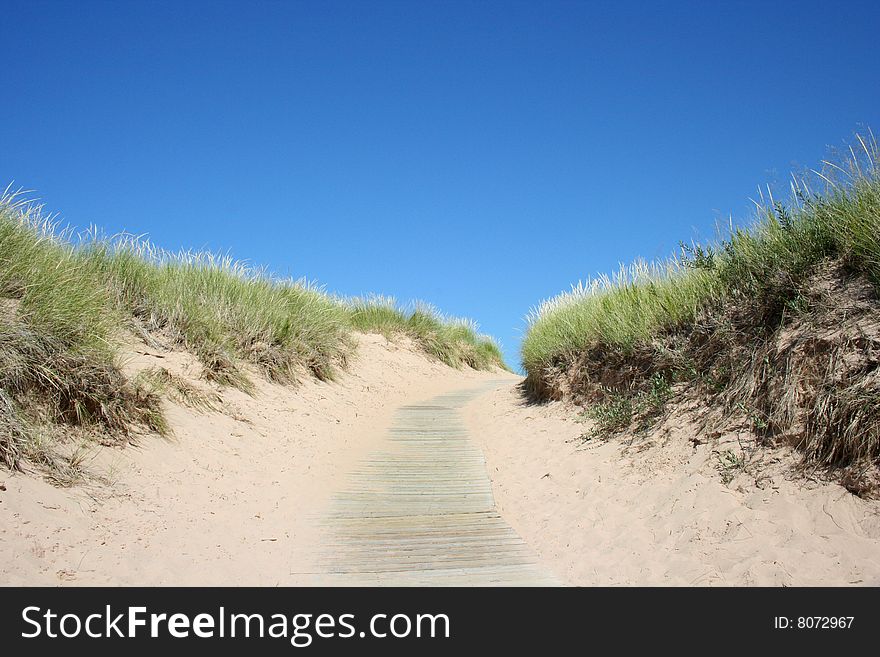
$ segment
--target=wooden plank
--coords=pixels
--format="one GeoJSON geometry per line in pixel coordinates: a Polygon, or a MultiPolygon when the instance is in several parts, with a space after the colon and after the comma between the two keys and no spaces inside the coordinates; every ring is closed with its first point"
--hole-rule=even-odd
{"type": "Polygon", "coordinates": [[[322,535],[318,565],[323,569],[317,582],[329,585],[459,586],[464,585],[558,585],[554,577],[539,566],[531,550],[497,512],[482,453],[470,438],[460,418],[459,408],[487,389],[486,385],[461,392],[441,395],[428,402],[399,408],[382,449],[363,459],[350,474],[346,485],[336,496],[330,511],[320,519],[322,535]]]}

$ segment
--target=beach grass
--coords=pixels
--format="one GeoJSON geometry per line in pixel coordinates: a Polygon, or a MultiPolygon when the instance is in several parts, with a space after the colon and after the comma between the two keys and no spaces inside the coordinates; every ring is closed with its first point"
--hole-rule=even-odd
{"type": "Polygon", "coordinates": [[[60,227],[42,207],[8,188],[0,197],[0,393],[3,434],[0,458],[12,468],[26,452],[29,428],[47,423],[66,423],[124,433],[131,425],[140,424],[155,430],[166,430],[155,390],[181,388],[172,380],[156,386],[157,377],[130,381],[122,374],[118,360],[122,342],[131,335],[186,349],[198,357],[206,379],[250,391],[253,368],[274,382],[293,383],[308,375],[331,381],[356,348],[355,331],[408,337],[429,356],[455,367],[486,369],[505,366],[498,346],[471,322],[446,317],[423,303],[408,310],[374,296],[366,300],[338,298],[309,281],[276,279],[266,271],[228,257],[205,252],[168,252],[141,238],[128,235],[105,238],[93,230],[81,235],[60,227]]]}
{"type": "Polygon", "coordinates": [[[659,376],[667,382],[700,383],[702,391],[733,407],[750,409],[754,428],[769,436],[782,435],[802,426],[798,445],[813,462],[839,466],[880,460],[880,383],[875,375],[877,341],[870,328],[876,325],[880,284],[880,150],[872,133],[855,135],[852,145],[824,160],[818,168],[793,175],[786,199],[775,199],[769,189],[756,200],[756,214],[746,226],[727,226],[711,244],[682,244],[680,252],[662,262],[636,262],[611,275],[592,278],[538,305],[529,314],[521,354],[529,389],[537,398],[557,398],[568,394],[594,407],[587,412],[620,430],[659,376]],[[855,305],[849,315],[842,310],[850,301],[855,305]]]}
{"type": "Polygon", "coordinates": [[[528,328],[520,351],[524,368],[533,374],[557,360],[602,343],[627,349],[677,327],[691,323],[702,310],[720,301],[753,296],[786,298],[813,267],[827,257],[841,257],[853,270],[865,273],[880,287],[880,151],[872,135],[858,136],[848,158],[840,162],[824,161],[822,168],[792,179],[791,194],[786,204],[775,201],[769,193],[761,199],[756,218],[748,227],[733,227],[716,245],[683,245],[681,253],[661,262],[638,262],[621,268],[615,275],[601,275],[576,284],[571,289],[539,304],[527,317],[528,328]]]}

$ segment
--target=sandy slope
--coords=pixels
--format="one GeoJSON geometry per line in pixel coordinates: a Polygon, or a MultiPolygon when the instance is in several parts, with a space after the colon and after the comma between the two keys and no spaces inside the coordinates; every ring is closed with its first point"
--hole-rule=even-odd
{"type": "Polygon", "coordinates": [[[880,585],[880,502],[859,500],[838,485],[790,478],[792,455],[779,452],[771,456],[776,463],[764,464],[758,476],[745,472],[724,486],[711,445],[695,445],[688,439],[695,434],[681,424],[661,426],[649,441],[623,446],[620,442],[578,441],[587,427],[572,420],[575,412],[561,405],[525,406],[514,383],[478,398],[464,409],[466,424],[485,452],[498,509],[562,581],[579,585],[880,585]]]}
{"type": "MultiPolygon", "coordinates": [[[[168,413],[176,434],[171,441],[144,435],[135,447],[97,449],[89,468],[107,481],[68,489],[54,488],[37,476],[2,474],[0,494],[0,584],[236,585],[315,584],[317,526],[356,463],[383,446],[396,409],[448,393],[469,390],[504,375],[455,370],[427,360],[403,343],[393,344],[378,336],[361,336],[358,361],[335,383],[306,382],[296,389],[260,382],[254,398],[234,390],[222,390],[222,412],[203,413],[169,403],[168,413]]],[[[747,585],[880,585],[880,503],[859,500],[837,485],[788,479],[789,455],[774,451],[776,463],[763,464],[759,474],[746,470],[724,485],[712,445],[693,445],[689,427],[667,422],[647,440],[631,443],[577,440],[586,427],[572,420],[573,410],[560,405],[524,405],[513,376],[509,383],[477,397],[463,409],[465,425],[485,454],[497,509],[559,580],[570,584],[747,585]]],[[[197,383],[200,365],[188,355],[136,346],[126,367],[132,371],[156,364],[197,383]]]]}
{"type": "MultiPolygon", "coordinates": [[[[142,436],[137,447],[99,449],[90,467],[110,480],[112,485],[79,486],[71,489],[57,489],[35,476],[0,474],[6,490],[0,490],[0,584],[222,585],[264,585],[309,583],[312,557],[313,519],[328,503],[342,475],[384,435],[394,410],[403,403],[413,403],[500,375],[456,370],[427,360],[402,343],[393,344],[378,336],[361,336],[357,362],[335,383],[306,382],[296,389],[260,382],[254,399],[234,390],[222,391],[224,413],[202,413],[169,403],[168,414],[176,435],[169,441],[153,436],[142,436]]],[[[189,355],[178,352],[160,353],[140,345],[127,366],[131,371],[156,364],[197,382],[199,366],[189,355]]]]}

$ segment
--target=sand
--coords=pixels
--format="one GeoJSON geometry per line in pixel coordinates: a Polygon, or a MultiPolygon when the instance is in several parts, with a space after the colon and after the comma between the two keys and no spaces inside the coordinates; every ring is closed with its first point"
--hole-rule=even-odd
{"type": "MultiPolygon", "coordinates": [[[[141,437],[136,446],[98,448],[87,466],[100,481],[65,489],[52,486],[35,473],[0,473],[0,536],[0,585],[293,585],[310,583],[315,533],[313,519],[322,513],[346,472],[384,436],[396,407],[495,378],[500,374],[453,369],[427,359],[404,341],[390,342],[379,335],[360,336],[357,358],[335,383],[307,381],[296,387],[275,385],[259,379],[254,397],[229,389],[221,391],[223,412],[200,412],[168,402],[166,410],[175,435],[169,440],[150,435],[141,437]]],[[[134,344],[125,366],[131,372],[158,365],[198,383],[199,364],[188,353],[159,351],[134,344]]]]}
{"type": "MultiPolygon", "coordinates": [[[[588,426],[574,420],[575,409],[558,403],[539,406],[525,405],[515,376],[455,369],[430,361],[405,342],[390,342],[379,336],[359,336],[358,359],[332,384],[309,380],[296,387],[274,385],[258,378],[253,398],[229,388],[220,392],[222,412],[203,412],[166,402],[174,437],[140,436],[135,446],[94,448],[87,464],[93,480],[70,488],[55,488],[34,471],[23,474],[0,473],[0,585],[299,585],[316,583],[318,528],[357,462],[382,447],[398,407],[481,386],[486,390],[461,409],[465,426],[485,457],[496,509],[535,555],[540,568],[569,585],[880,585],[880,502],[857,499],[839,485],[793,475],[794,455],[776,449],[759,469],[748,468],[726,482],[719,469],[719,444],[694,444],[695,429],[672,417],[644,440],[580,441],[588,426]],[[500,388],[487,383],[502,378],[500,388]]],[[[161,351],[133,344],[125,367],[130,373],[158,365],[199,385],[199,365],[191,355],[176,351],[161,351]]]]}
{"type": "Polygon", "coordinates": [[[692,443],[696,431],[672,417],[644,440],[579,440],[589,427],[575,420],[575,409],[559,403],[537,406],[526,405],[514,383],[480,397],[464,409],[466,423],[485,453],[497,506],[503,518],[520,534],[558,578],[571,585],[755,585],[778,586],[829,585],[880,585],[880,502],[858,499],[838,484],[806,479],[791,470],[796,455],[776,449],[759,468],[750,468],[725,485],[718,464],[719,445],[692,443]]]}

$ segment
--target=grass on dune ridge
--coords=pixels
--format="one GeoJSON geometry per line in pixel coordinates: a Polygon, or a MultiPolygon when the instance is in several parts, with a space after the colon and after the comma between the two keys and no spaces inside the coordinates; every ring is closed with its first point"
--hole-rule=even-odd
{"type": "Polygon", "coordinates": [[[869,290],[863,296],[864,326],[876,326],[877,293],[880,289],[880,150],[872,133],[856,136],[852,146],[823,162],[820,168],[792,178],[790,196],[783,202],[762,194],[755,219],[749,227],[731,227],[714,245],[682,245],[681,254],[659,263],[636,262],[613,275],[590,280],[542,303],[530,313],[521,352],[530,390],[540,398],[570,395],[601,405],[627,403],[647,395],[660,377],[667,383],[702,382],[704,390],[726,391],[728,403],[754,407],[755,423],[767,433],[782,434],[798,424],[794,407],[801,404],[804,426],[799,445],[813,461],[834,466],[880,460],[880,384],[877,379],[876,339],[862,335],[830,338],[835,327],[817,325],[838,315],[842,326],[851,318],[834,306],[833,294],[820,301],[814,293],[820,279],[832,270],[842,296],[861,280],[869,290]],[[801,330],[804,340],[794,347],[780,342],[784,328],[801,330]],[[859,362],[858,371],[844,371],[847,358],[859,362]]]}
{"type": "Polygon", "coordinates": [[[597,344],[614,345],[626,349],[670,329],[693,322],[701,310],[720,300],[766,293],[783,284],[792,287],[821,259],[834,256],[845,257],[850,268],[865,272],[880,287],[880,151],[873,136],[856,136],[860,151],[852,149],[848,159],[839,164],[826,159],[823,170],[812,172],[822,186],[817,192],[812,190],[810,176],[792,179],[790,205],[774,201],[770,193],[752,226],[730,229],[730,234],[717,245],[682,246],[682,254],[660,262],[638,261],[622,268],[614,275],[600,275],[540,304],[527,316],[528,328],[522,347],[523,365],[530,374],[560,358],[569,356],[597,344]]]}
{"type": "Polygon", "coordinates": [[[170,253],[132,235],[103,239],[94,232],[79,236],[59,228],[41,207],[8,190],[0,198],[0,459],[13,468],[34,442],[26,439],[50,425],[93,426],[120,433],[133,423],[164,430],[156,387],[125,379],[117,364],[118,343],[126,330],[187,348],[200,358],[206,379],[248,390],[251,385],[242,364],[254,365],[275,382],[295,382],[304,372],[329,380],[354,350],[353,331],[410,336],[426,354],[451,366],[483,369],[505,367],[498,345],[470,322],[448,318],[423,303],[408,311],[381,296],[364,300],[338,298],[303,280],[279,280],[241,262],[208,253],[170,253]]]}
{"type": "Polygon", "coordinates": [[[414,302],[410,309],[401,308],[393,298],[375,296],[366,298],[358,298],[340,301],[348,311],[352,326],[357,330],[382,333],[387,336],[406,335],[414,339],[421,349],[447,364],[454,366],[461,364],[480,370],[501,367],[507,370],[499,345],[494,339],[479,332],[479,327],[473,320],[458,318],[445,318],[435,307],[423,302],[414,302]]]}

